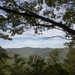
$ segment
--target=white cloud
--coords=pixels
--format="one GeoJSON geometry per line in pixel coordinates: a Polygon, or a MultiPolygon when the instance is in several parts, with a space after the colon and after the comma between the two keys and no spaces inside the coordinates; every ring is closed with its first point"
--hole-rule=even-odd
{"type": "Polygon", "coordinates": [[[21,35],[17,35],[17,33],[14,37],[13,35],[12,38],[23,38],[21,37],[25,38],[23,37],[30,37],[35,38],[42,37],[40,38],[45,37],[58,36],[64,36],[66,34],[64,32],[59,30],[55,29],[46,30],[42,32],[44,34],[40,35],[34,33],[34,29],[32,27],[31,29],[25,32],[21,35]]]}
{"type": "MultiPolygon", "coordinates": [[[[64,36],[65,33],[56,29],[46,30],[46,31],[43,31],[43,35],[36,35],[36,36],[34,36],[34,31],[32,27],[31,29],[23,33],[22,35],[16,35],[12,37],[14,39],[12,41],[5,41],[5,40],[1,40],[0,42],[2,42],[2,43],[0,43],[0,45],[5,48],[20,48],[20,47],[52,47],[53,49],[54,47],[63,47],[63,43],[65,43],[66,42],[66,40],[63,40],[59,38],[53,38],[53,39],[44,40],[40,38],[40,37],[51,37],[51,36],[64,36]],[[29,39],[26,39],[29,38],[29,39]],[[39,38],[38,37],[39,37],[39,38]]],[[[45,10],[48,7],[45,5],[43,6],[44,8],[43,10],[45,10]]],[[[3,11],[0,11],[0,14],[2,14],[3,13],[4,16],[4,14],[3,11]]],[[[40,16],[42,14],[42,12],[40,12],[40,16]]],[[[24,0],[22,0],[23,2],[24,0]]],[[[64,11],[65,12],[65,10],[64,11]]],[[[28,1],[28,0],[27,1],[28,1]]],[[[30,1],[30,0],[29,0],[30,1]]],[[[49,8],[48,9],[49,9],[49,8]]],[[[62,11],[61,11],[62,12],[62,11]]]]}
{"type": "Polygon", "coordinates": [[[1,46],[5,48],[15,48],[28,47],[36,47],[34,48],[38,47],[43,48],[47,47],[54,48],[58,48],[63,47],[63,43],[68,42],[68,41],[58,38],[54,38],[45,40],[44,39],[36,38],[31,39],[33,38],[27,39],[28,38],[24,39],[22,38],[18,39],[19,38],[15,39],[12,41],[4,41],[6,40],[2,41],[3,43],[1,46]],[[22,41],[22,39],[23,39],[23,40],[22,41]]]}
{"type": "MultiPolygon", "coordinates": [[[[59,48],[64,46],[62,45],[66,42],[69,42],[66,40],[62,39],[58,37],[54,38],[47,38],[47,39],[44,37],[58,36],[64,36],[64,32],[57,30],[56,29],[43,31],[43,35],[40,35],[34,36],[34,30],[32,29],[28,30],[30,31],[25,32],[21,35],[16,35],[12,37],[14,39],[12,41],[8,41],[2,40],[3,44],[0,44],[2,47],[7,48],[15,48],[28,47],[39,47],[43,48],[48,47],[54,48],[58,47],[59,48]]],[[[1,42],[1,41],[0,40],[0,42],[1,42]]]]}

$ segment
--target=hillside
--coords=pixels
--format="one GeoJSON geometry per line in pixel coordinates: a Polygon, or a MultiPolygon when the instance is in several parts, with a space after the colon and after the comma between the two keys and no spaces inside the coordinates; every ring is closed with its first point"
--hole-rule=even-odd
{"type": "MultiPolygon", "coordinates": [[[[8,51],[9,55],[20,54],[21,57],[27,57],[31,55],[36,55],[36,54],[42,57],[47,57],[49,55],[49,51],[50,53],[53,49],[54,50],[56,49],[46,48],[33,48],[29,47],[26,47],[22,48],[11,48],[5,49],[8,51]]],[[[65,58],[65,53],[69,52],[68,51],[67,49],[62,49],[61,53],[60,52],[60,56],[65,58]]],[[[57,50],[61,50],[60,48],[57,50]]]]}
{"type": "Polygon", "coordinates": [[[35,55],[38,54],[36,55],[44,56],[48,55],[48,53],[53,49],[47,48],[33,48],[29,47],[25,47],[23,48],[11,48],[5,49],[10,53],[8,54],[13,54],[11,55],[16,54],[20,54],[20,56],[25,57],[27,57],[31,55],[35,55]]]}

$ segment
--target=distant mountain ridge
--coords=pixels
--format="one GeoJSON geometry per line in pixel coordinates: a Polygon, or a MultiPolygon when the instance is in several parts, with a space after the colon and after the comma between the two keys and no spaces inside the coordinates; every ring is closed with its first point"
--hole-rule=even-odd
{"type": "Polygon", "coordinates": [[[49,53],[50,50],[51,52],[51,48],[36,48],[28,47],[24,47],[22,48],[10,48],[6,49],[9,53],[14,54],[20,54],[20,56],[27,57],[31,55],[37,55],[35,54],[42,56],[44,56],[49,53]]]}
{"type": "MultiPolygon", "coordinates": [[[[20,56],[25,57],[27,57],[31,55],[38,55],[42,57],[44,57],[48,56],[49,52],[53,50],[52,48],[36,48],[28,47],[24,47],[22,48],[9,48],[5,50],[7,50],[9,54],[13,55],[18,54],[20,54],[20,56]]],[[[62,53],[60,54],[65,54],[63,53],[65,50],[66,54],[68,50],[67,49],[63,49],[62,53]]],[[[58,48],[59,50],[61,49],[59,48],[58,48]]]]}

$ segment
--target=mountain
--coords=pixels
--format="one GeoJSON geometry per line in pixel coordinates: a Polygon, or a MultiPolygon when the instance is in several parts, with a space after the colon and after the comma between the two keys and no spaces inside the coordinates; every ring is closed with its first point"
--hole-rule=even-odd
{"type": "MultiPolygon", "coordinates": [[[[48,48],[33,48],[29,47],[26,47],[22,48],[9,48],[5,50],[7,50],[9,55],[13,55],[18,54],[22,57],[27,57],[31,55],[38,55],[42,57],[47,57],[49,55],[49,51],[50,53],[53,49],[54,50],[56,49],[48,48]]],[[[63,57],[64,56],[65,58],[65,53],[69,52],[68,51],[68,50],[64,48],[63,50],[62,48],[61,54],[59,55],[63,57]]],[[[60,48],[57,50],[61,50],[60,48]]]]}
{"type": "Polygon", "coordinates": [[[27,57],[31,55],[36,55],[36,54],[41,56],[45,56],[49,54],[48,53],[53,49],[49,48],[33,48],[29,47],[26,47],[22,48],[10,48],[6,49],[10,55],[19,54],[21,55],[19,56],[26,57],[27,57]]]}

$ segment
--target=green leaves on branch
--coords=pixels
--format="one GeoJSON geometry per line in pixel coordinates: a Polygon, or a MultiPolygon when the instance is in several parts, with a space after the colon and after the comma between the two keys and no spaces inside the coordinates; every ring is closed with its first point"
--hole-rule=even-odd
{"type": "MultiPolygon", "coordinates": [[[[0,7],[0,9],[2,9],[6,11],[6,14],[4,18],[1,14],[0,19],[1,19],[0,22],[0,26],[1,24],[0,28],[3,32],[6,31],[6,33],[9,29],[9,33],[12,33],[10,34],[15,35],[17,32],[17,34],[21,34],[23,33],[25,29],[27,29],[26,27],[33,27],[35,25],[37,26],[37,22],[38,24],[39,22],[38,26],[40,25],[42,29],[40,30],[42,33],[43,29],[42,31],[43,27],[43,25],[40,24],[44,24],[45,29],[46,27],[47,29],[47,25],[45,24],[48,24],[48,26],[54,25],[51,27],[56,28],[54,27],[62,28],[64,32],[67,32],[69,36],[70,35],[75,35],[75,30],[73,28],[73,24],[75,23],[74,10],[75,12],[74,4],[71,2],[71,4],[69,4],[70,1],[62,0],[64,1],[58,0],[44,0],[46,1],[40,0],[34,0],[32,1],[30,0],[30,2],[24,1],[23,3],[19,3],[18,5],[17,1],[13,0],[5,0],[5,3],[3,3],[3,7],[0,7]],[[66,9],[65,10],[64,14],[63,11],[60,10],[62,9],[66,9]],[[58,20],[57,19],[60,19],[60,22],[55,22],[58,20]],[[62,22],[63,22],[66,24],[59,23],[62,22]],[[68,5],[71,5],[69,8],[68,5]],[[73,8],[72,6],[73,4],[73,8]],[[55,11],[56,9],[56,13],[55,11]],[[43,5],[44,4],[46,5],[43,5]],[[22,8],[19,8],[20,7],[22,8]],[[25,28],[24,26],[25,25],[25,28]],[[19,27],[20,26],[22,27],[19,27]]],[[[37,29],[35,30],[37,33],[38,28],[38,27],[36,27],[37,29]]]]}
{"type": "Polygon", "coordinates": [[[0,38],[2,38],[6,40],[9,39],[7,40],[12,40],[12,38],[9,38],[9,35],[7,35],[0,33],[0,38]]]}

